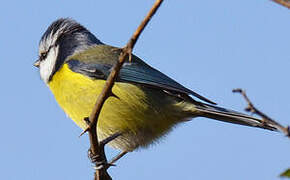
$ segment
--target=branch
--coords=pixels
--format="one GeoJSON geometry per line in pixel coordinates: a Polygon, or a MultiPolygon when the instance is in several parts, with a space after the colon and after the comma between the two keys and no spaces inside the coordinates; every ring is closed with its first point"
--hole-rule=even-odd
{"type": "Polygon", "coordinates": [[[290,9],[290,0],[271,0],[273,1],[289,9],[290,9]]]}
{"type": "Polygon", "coordinates": [[[285,127],[280,124],[274,120],[269,117],[265,114],[257,109],[250,100],[247,96],[244,90],[240,89],[233,89],[233,92],[236,93],[240,93],[244,98],[248,104],[248,105],[245,109],[245,111],[250,112],[257,115],[261,117],[264,125],[267,126],[271,126],[275,128],[279,131],[283,133],[288,137],[290,138],[290,127],[288,126],[285,127]]]}
{"type": "MultiPolygon", "coordinates": [[[[127,59],[131,60],[131,54],[134,47],[140,35],[152,17],[160,6],[163,0],[156,0],[156,1],[148,13],[128,42],[126,46],[123,48],[121,53],[119,57],[119,61],[115,64],[112,70],[100,95],[99,95],[91,114],[90,115],[88,128],[83,132],[89,132],[90,143],[91,145],[90,149],[90,153],[94,156],[97,162],[103,162],[107,163],[107,162],[103,147],[98,140],[97,133],[97,128],[98,118],[100,114],[101,109],[108,98],[113,95],[112,88],[123,64],[127,59]]],[[[95,176],[95,180],[112,179],[107,172],[108,166],[101,166],[96,169],[95,176]]],[[[97,167],[99,165],[96,163],[97,167]]]]}

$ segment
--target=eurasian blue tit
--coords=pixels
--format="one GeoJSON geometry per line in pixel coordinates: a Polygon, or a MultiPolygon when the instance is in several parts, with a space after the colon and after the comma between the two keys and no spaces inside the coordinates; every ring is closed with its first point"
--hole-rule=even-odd
{"type": "MultiPolygon", "coordinates": [[[[100,115],[98,123],[98,135],[101,140],[116,133],[121,133],[121,135],[109,143],[113,147],[125,151],[132,151],[138,148],[150,145],[169,132],[177,125],[196,117],[203,117],[231,123],[274,130],[276,129],[271,126],[265,126],[261,120],[235,111],[216,106],[216,104],[210,100],[183,86],[159,71],[150,66],[136,56],[132,54],[132,60],[125,62],[122,68],[112,91],[116,97],[110,97],[105,103],[100,115]]],[[[35,62],[35,66],[39,68],[41,79],[45,82],[52,92],[56,100],[68,116],[82,129],[86,129],[87,125],[84,118],[89,116],[109,74],[113,66],[118,60],[121,49],[103,43],[84,27],[72,19],[65,18],[57,20],[51,24],[41,38],[39,45],[39,59],[35,62]]]]}

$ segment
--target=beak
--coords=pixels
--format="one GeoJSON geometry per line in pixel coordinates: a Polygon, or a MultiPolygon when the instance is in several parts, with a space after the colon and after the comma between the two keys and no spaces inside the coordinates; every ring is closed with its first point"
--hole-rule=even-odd
{"type": "Polygon", "coordinates": [[[40,64],[40,60],[39,59],[35,61],[33,65],[38,68],[39,68],[40,64]]]}

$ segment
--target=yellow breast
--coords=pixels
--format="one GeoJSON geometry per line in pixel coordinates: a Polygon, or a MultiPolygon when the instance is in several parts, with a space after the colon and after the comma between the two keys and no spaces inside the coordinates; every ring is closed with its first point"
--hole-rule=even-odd
{"type": "MultiPolygon", "coordinates": [[[[132,84],[117,82],[113,88],[113,92],[118,98],[114,97],[110,97],[105,103],[100,115],[98,125],[98,133],[101,138],[102,139],[114,133],[119,132],[124,134],[110,144],[113,146],[120,149],[129,151],[141,146],[145,146],[170,130],[172,126],[178,122],[183,118],[180,114],[182,114],[176,107],[176,102],[173,98],[169,97],[162,91],[147,88],[132,84]]],[[[59,104],[70,118],[79,126],[83,129],[87,126],[83,119],[89,116],[96,101],[97,97],[101,92],[105,82],[104,80],[95,80],[81,74],[73,72],[69,69],[68,65],[64,63],[64,66],[57,71],[49,83],[49,86],[59,104]]]]}

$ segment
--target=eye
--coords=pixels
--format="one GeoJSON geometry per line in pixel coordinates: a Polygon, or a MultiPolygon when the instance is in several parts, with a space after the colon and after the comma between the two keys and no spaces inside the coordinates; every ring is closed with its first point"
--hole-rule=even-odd
{"type": "Polygon", "coordinates": [[[47,56],[47,52],[44,52],[40,54],[39,59],[40,61],[44,60],[47,56]]]}
{"type": "Polygon", "coordinates": [[[55,46],[50,46],[47,51],[40,53],[39,60],[42,61],[45,59],[46,59],[47,56],[52,47],[53,47],[55,46]]]}

